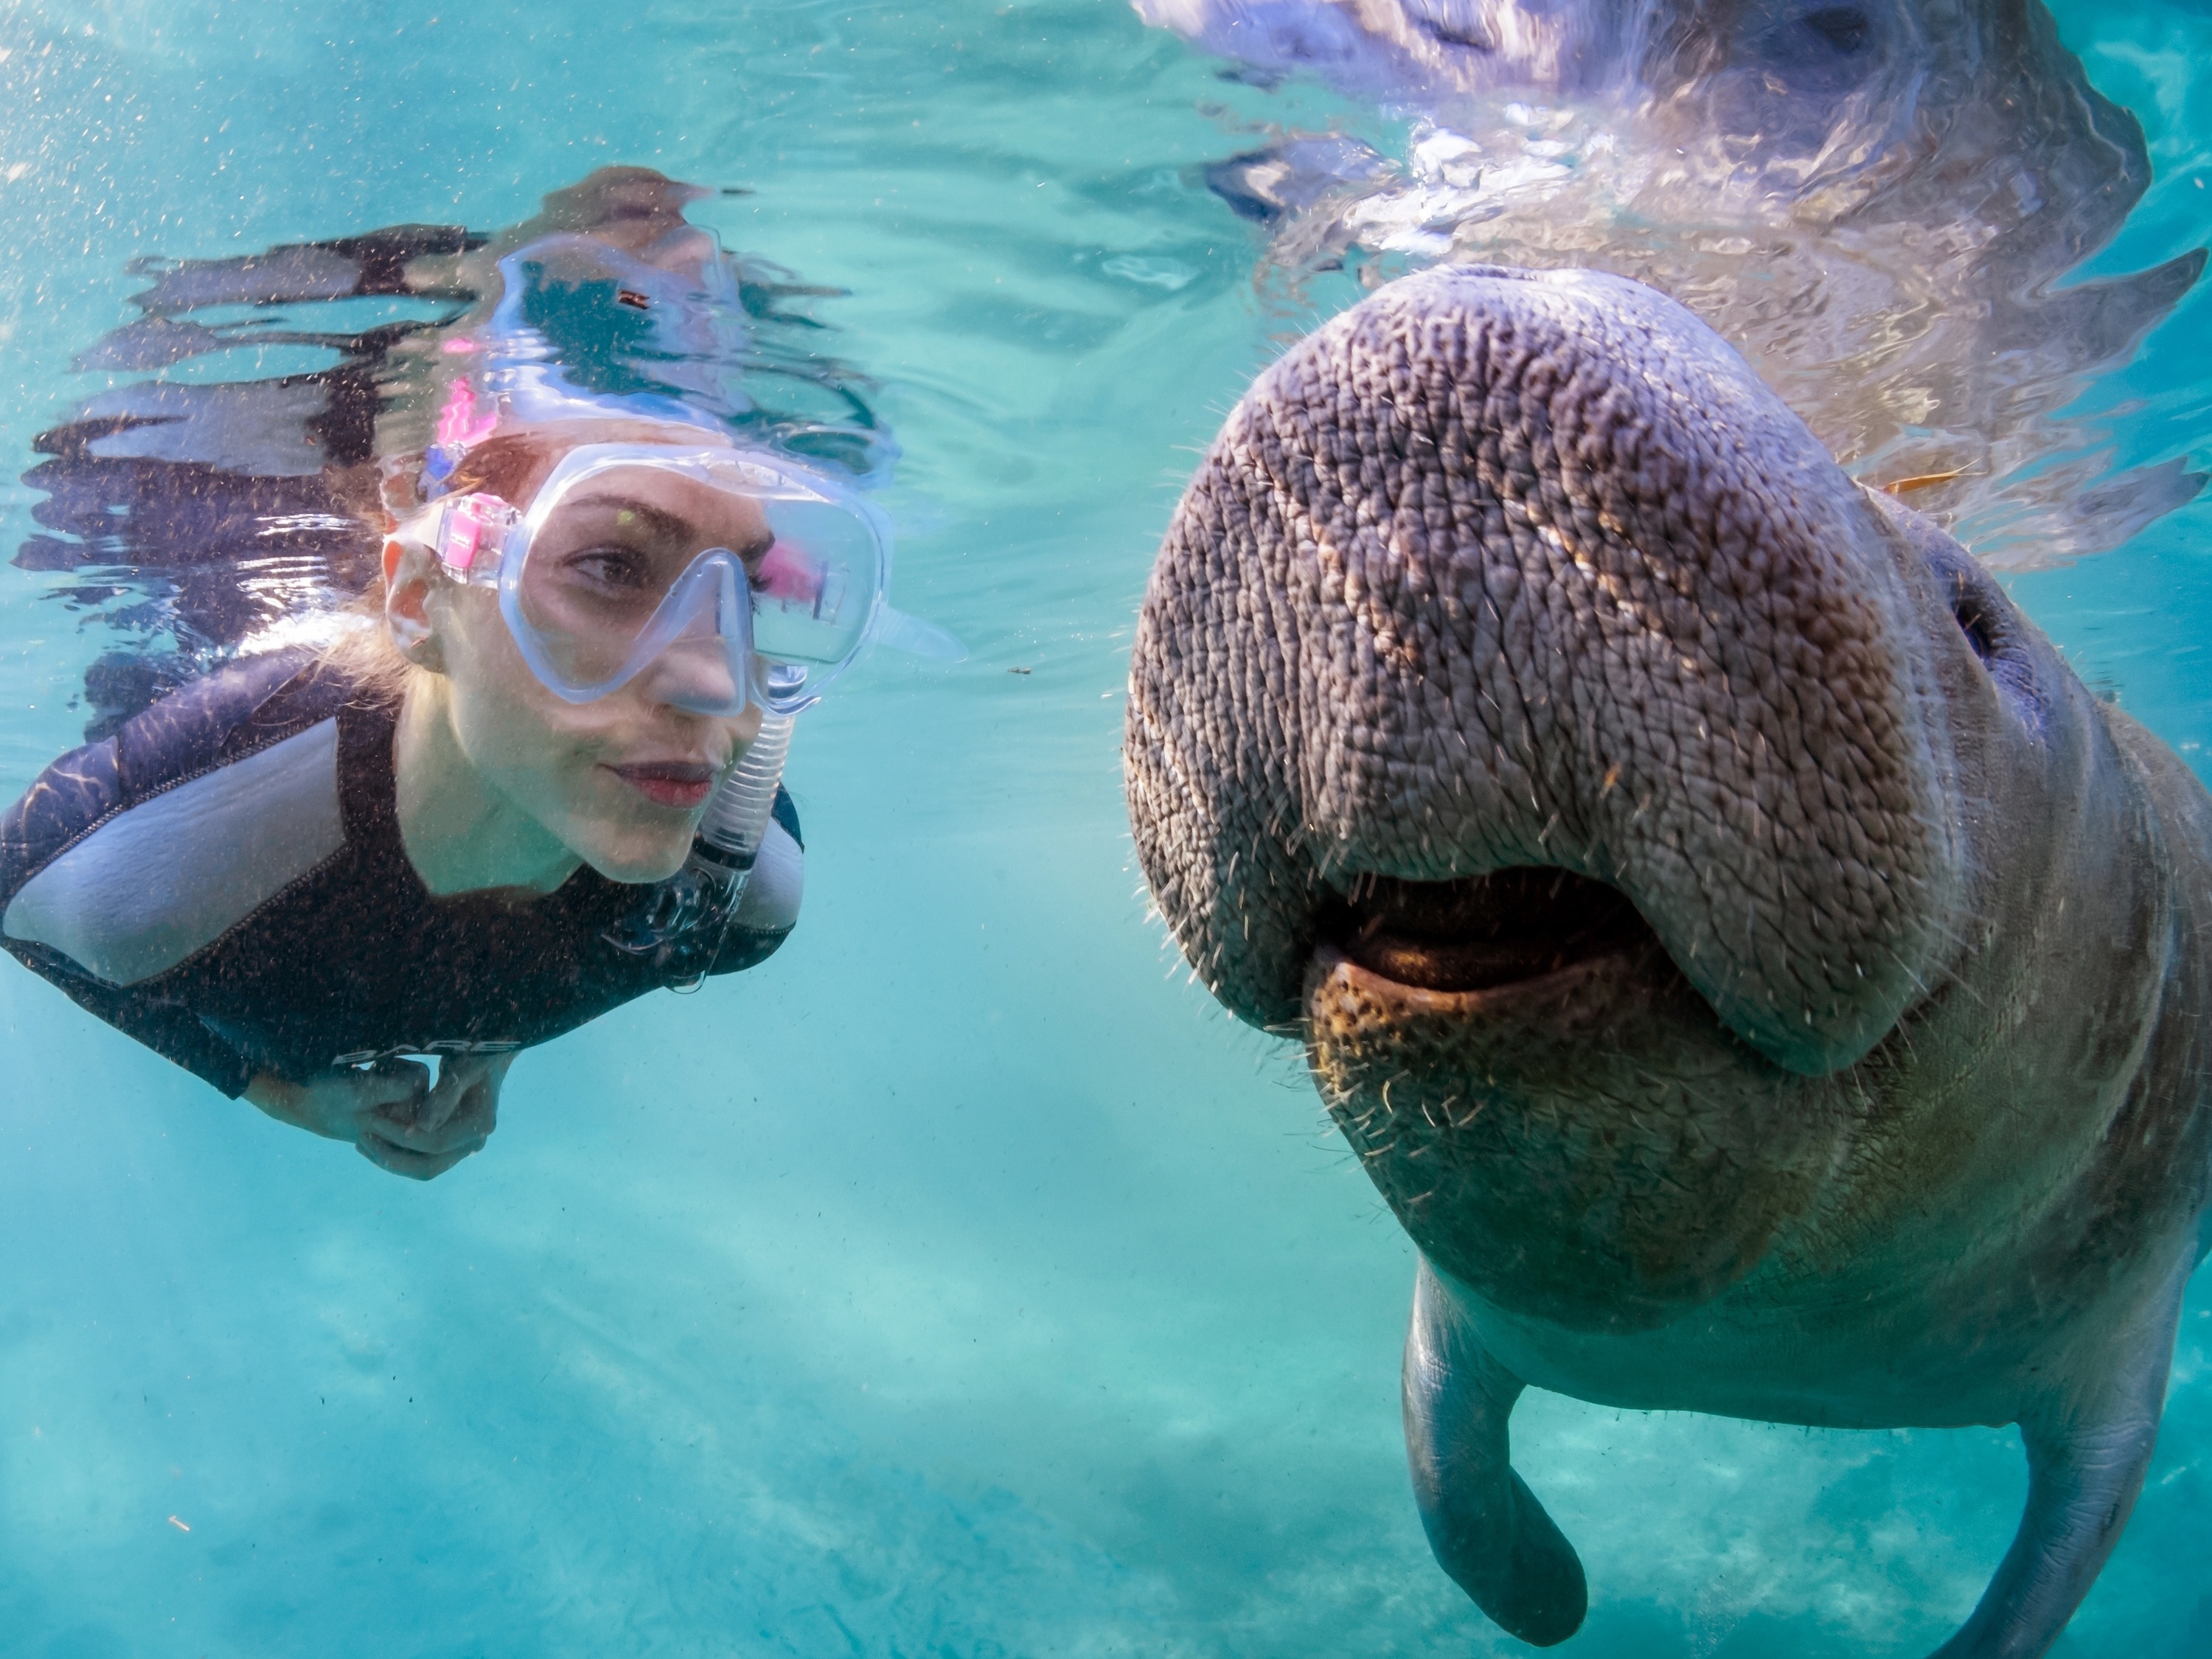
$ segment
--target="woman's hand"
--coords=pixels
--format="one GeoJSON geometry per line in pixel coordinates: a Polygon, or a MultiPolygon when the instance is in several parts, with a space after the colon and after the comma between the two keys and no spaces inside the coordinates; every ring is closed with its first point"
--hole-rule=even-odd
{"type": "Polygon", "coordinates": [[[392,1173],[419,1180],[430,1180],[482,1148],[495,1127],[499,1091],[514,1056],[511,1054],[444,1057],[436,1086],[431,1088],[428,1066],[413,1060],[386,1060],[366,1068],[341,1068],[299,1084],[259,1073],[245,1091],[246,1099],[278,1121],[333,1139],[350,1141],[369,1161],[392,1173]]]}

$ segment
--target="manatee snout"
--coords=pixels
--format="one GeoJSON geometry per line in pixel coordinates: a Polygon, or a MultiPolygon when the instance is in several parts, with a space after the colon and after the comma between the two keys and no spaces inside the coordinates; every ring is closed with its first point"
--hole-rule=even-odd
{"type": "Polygon", "coordinates": [[[1127,782],[1139,854],[1170,927],[1218,996],[1246,1019],[1279,1027],[1301,1019],[1320,952],[1381,978],[1364,989],[1540,997],[1547,976],[1607,959],[1654,982],[1679,975],[1728,1035],[1783,1072],[1818,1077],[1859,1059],[1923,990],[1930,951],[1953,919],[1962,875],[1948,805],[1948,740],[1928,697],[1939,671],[1907,549],[1805,428],[1715,336],[1670,300],[1613,276],[1458,267],[1398,282],[1294,349],[1255,384],[1215,443],[1176,514],[1149,590],[1133,663],[1127,782]]]}

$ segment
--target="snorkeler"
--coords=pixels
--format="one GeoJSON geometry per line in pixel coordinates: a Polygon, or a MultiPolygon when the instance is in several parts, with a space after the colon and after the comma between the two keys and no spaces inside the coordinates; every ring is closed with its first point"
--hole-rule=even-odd
{"type": "Polygon", "coordinates": [[[885,605],[890,541],[881,514],[828,471],[733,434],[726,403],[634,372],[719,319],[696,258],[655,263],[607,237],[556,230],[497,259],[498,281],[465,326],[441,331],[380,429],[378,580],[328,641],[246,655],[171,694],[50,767],[0,822],[0,944],[94,1014],[277,1120],[346,1141],[392,1173],[431,1178],[484,1146],[512,1057],[642,994],[757,965],[795,925],[804,871],[799,823],[778,779],[793,718],[878,639],[946,656],[957,647],[885,605]]]}

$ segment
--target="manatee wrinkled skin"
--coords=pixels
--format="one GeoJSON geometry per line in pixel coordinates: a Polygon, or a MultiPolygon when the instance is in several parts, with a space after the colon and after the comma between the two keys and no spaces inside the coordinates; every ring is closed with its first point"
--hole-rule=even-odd
{"type": "Polygon", "coordinates": [[[1133,657],[1125,767],[1137,851],[1162,913],[1204,982],[1243,1020],[1302,1039],[1328,1109],[1422,1255],[1404,1385],[1415,1493],[1439,1561],[1496,1621],[1538,1644],[1571,1635],[1586,1606],[1580,1563],[1507,1460],[1506,1418],[1525,1384],[1601,1403],[1844,1427],[2020,1424],[2032,1478],[2019,1535],[1946,1658],[2045,1652],[2102,1565],[2139,1491],[2160,1414],[2182,1285],[2205,1248],[2209,797],[2170,751],[2083,684],[1976,562],[1927,520],[1852,482],[1735,353],[1674,301],[1613,276],[1456,266],[1401,279],[1324,327],[1267,370],[1231,416],[1178,507],[1151,580],[1133,657]]]}
{"type": "Polygon", "coordinates": [[[2179,459],[2113,476],[2113,433],[2097,417],[2069,410],[2098,376],[2124,365],[2200,275],[2202,249],[2138,272],[2079,282],[2069,276],[2114,236],[2152,179],[2141,124],[2094,88],[2041,0],[1133,0],[1139,15],[1268,79],[1301,71],[1417,118],[1403,166],[1344,136],[1291,137],[1207,168],[1207,183],[1242,215],[1269,227],[1268,264],[1291,278],[1364,258],[1363,276],[1429,260],[1609,270],[1669,292],[1735,344],[1857,477],[1904,490],[1993,566],[2024,568],[2109,549],[2195,495],[2203,479],[2179,459]]]}

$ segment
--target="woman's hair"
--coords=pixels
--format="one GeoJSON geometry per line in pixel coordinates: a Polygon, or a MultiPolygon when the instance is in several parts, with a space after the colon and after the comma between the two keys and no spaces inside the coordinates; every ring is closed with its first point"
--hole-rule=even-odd
{"type": "Polygon", "coordinates": [[[383,588],[380,581],[344,611],[349,625],[319,653],[319,665],[337,671],[371,702],[402,702],[410,687],[432,672],[409,660],[392,638],[384,621],[383,588]]]}

